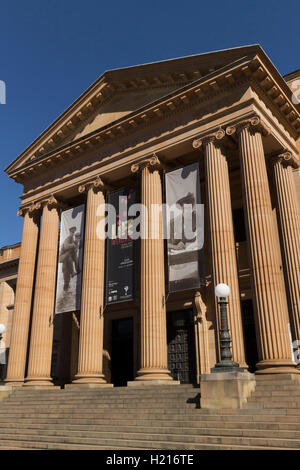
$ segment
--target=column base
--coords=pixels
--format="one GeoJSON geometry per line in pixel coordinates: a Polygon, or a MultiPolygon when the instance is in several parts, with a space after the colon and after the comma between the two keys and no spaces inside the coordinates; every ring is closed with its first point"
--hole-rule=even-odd
{"type": "Polygon", "coordinates": [[[114,384],[106,383],[77,383],[74,382],[70,384],[67,384],[63,387],[66,389],[92,389],[97,388],[101,389],[106,388],[113,388],[114,386],[114,384]]]}
{"type": "Polygon", "coordinates": [[[300,372],[300,371],[292,361],[285,359],[286,360],[279,360],[261,361],[256,364],[257,370],[255,372],[256,375],[265,374],[299,374],[300,372]]]}
{"type": "MultiPolygon", "coordinates": [[[[42,388],[54,388],[54,386],[54,385],[51,378],[39,377],[29,377],[25,379],[25,384],[24,382],[23,387],[42,388]]],[[[59,387],[55,387],[56,388],[61,388],[59,387]]]]}
{"type": "Polygon", "coordinates": [[[107,383],[103,374],[93,374],[95,375],[89,374],[86,375],[82,374],[77,374],[72,382],[72,384],[77,385],[92,385],[90,384],[97,385],[107,385],[107,383]]]}
{"type": "Polygon", "coordinates": [[[148,382],[155,383],[153,382],[160,383],[173,383],[174,381],[169,370],[168,369],[160,368],[143,368],[138,371],[137,376],[134,381],[135,382],[128,382],[131,383],[148,382]]]}
{"type": "Polygon", "coordinates": [[[180,385],[180,381],[171,380],[171,381],[155,379],[150,380],[138,381],[136,380],[127,382],[127,386],[130,387],[138,387],[157,386],[163,386],[180,385]]]}
{"type": "Polygon", "coordinates": [[[11,378],[13,379],[7,379],[4,381],[5,385],[15,387],[22,387],[24,384],[24,379],[17,379],[11,378]]]}

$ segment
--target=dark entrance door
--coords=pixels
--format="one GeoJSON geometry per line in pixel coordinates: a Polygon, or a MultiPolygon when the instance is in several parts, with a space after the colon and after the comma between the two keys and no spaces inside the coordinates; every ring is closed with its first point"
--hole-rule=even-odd
{"type": "Polygon", "coordinates": [[[251,299],[247,299],[242,301],[242,320],[244,336],[245,350],[246,362],[249,367],[249,372],[254,372],[256,369],[256,365],[258,361],[258,355],[256,337],[256,332],[254,320],[253,305],[251,299]]]}
{"type": "Polygon", "coordinates": [[[180,380],[181,383],[195,383],[195,341],[194,332],[193,313],[191,309],[182,311],[168,312],[167,317],[167,332],[168,354],[168,367],[172,375],[175,380],[180,380]]]}
{"type": "Polygon", "coordinates": [[[133,371],[133,318],[125,318],[127,319],[113,320],[112,325],[112,350],[111,365],[112,383],[116,386],[126,386],[128,381],[134,380],[133,371]]]}

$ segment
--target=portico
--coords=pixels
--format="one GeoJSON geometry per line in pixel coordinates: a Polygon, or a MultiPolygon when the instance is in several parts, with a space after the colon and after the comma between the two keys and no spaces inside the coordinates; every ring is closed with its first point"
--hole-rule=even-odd
{"type": "Polygon", "coordinates": [[[65,363],[67,382],[75,385],[106,386],[111,383],[114,321],[132,318],[132,374],[135,382],[163,384],[178,380],[171,367],[167,318],[176,312],[190,320],[176,330],[178,335],[190,328],[193,333],[193,349],[185,363],[195,368],[195,381],[199,383],[201,374],[209,373],[219,357],[219,315],[213,287],[222,281],[231,287],[228,314],[233,360],[246,369],[250,364],[244,301],[251,301],[258,359],[256,374],[297,374],[298,370],[291,354],[290,327],[293,341],[300,339],[300,217],[297,187],[300,176],[300,109],[293,102],[288,85],[258,45],[235,49],[106,72],[7,168],[8,175],[24,187],[19,214],[24,220],[6,383],[14,386],[37,387],[53,387],[53,342],[55,322],[55,291],[57,271],[60,218],[63,209],[85,204],[85,228],[80,311],[61,313],[64,326],[60,329],[58,362],[65,363]],[[200,288],[171,293],[167,289],[167,255],[162,233],[162,218],[156,219],[158,239],[141,239],[137,245],[136,276],[136,297],[131,301],[113,305],[105,304],[106,268],[106,242],[97,236],[98,207],[105,202],[110,191],[136,184],[140,201],[147,208],[165,201],[164,174],[195,162],[199,162],[201,199],[205,206],[204,281],[200,288]],[[70,344],[69,354],[63,346],[68,336],[70,344]],[[245,236],[239,236],[245,221],[245,236]],[[235,217],[238,210],[243,218],[235,217]]]}

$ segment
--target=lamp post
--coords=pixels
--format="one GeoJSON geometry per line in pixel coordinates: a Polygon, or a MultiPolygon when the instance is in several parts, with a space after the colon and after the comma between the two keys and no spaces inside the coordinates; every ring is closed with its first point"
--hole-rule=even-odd
{"type": "Polygon", "coordinates": [[[234,372],[238,371],[243,373],[244,369],[239,367],[239,364],[232,361],[232,356],[230,344],[231,344],[231,339],[228,326],[227,310],[227,306],[228,302],[226,299],[230,294],[230,288],[225,284],[220,283],[215,288],[215,294],[218,299],[218,303],[220,310],[220,338],[221,360],[211,370],[212,373],[217,372],[234,372]]]}

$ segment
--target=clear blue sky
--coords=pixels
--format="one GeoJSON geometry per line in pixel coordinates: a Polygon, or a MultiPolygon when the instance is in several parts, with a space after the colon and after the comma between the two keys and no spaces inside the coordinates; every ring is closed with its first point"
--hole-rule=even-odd
{"type": "Polygon", "coordinates": [[[22,186],[9,179],[2,170],[14,159],[105,70],[250,44],[259,43],[283,75],[300,67],[300,0],[284,2],[277,0],[232,1],[170,0],[133,0],[108,2],[99,0],[11,0],[0,3],[0,42],[1,46],[0,79],[7,83],[7,105],[0,105],[0,208],[1,212],[0,247],[21,240],[22,220],[16,216],[22,186]]]}

